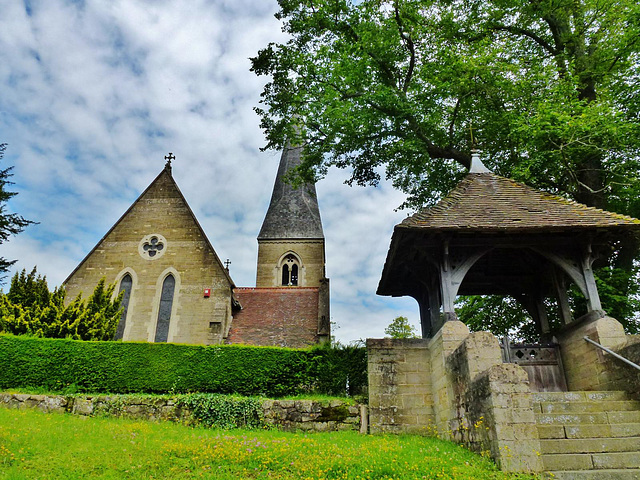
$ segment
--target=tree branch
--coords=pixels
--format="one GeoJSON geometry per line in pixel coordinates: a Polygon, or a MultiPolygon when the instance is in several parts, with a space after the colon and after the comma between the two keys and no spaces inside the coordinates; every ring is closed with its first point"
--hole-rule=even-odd
{"type": "Polygon", "coordinates": [[[410,35],[404,32],[404,27],[401,19],[397,1],[394,5],[396,24],[397,22],[400,37],[403,44],[410,54],[409,66],[406,73],[402,89],[404,93],[407,93],[410,82],[412,77],[416,62],[415,47],[414,43],[410,35]]]}
{"type": "Polygon", "coordinates": [[[496,24],[491,26],[491,28],[497,31],[504,31],[515,35],[519,35],[527,37],[531,39],[546,50],[550,54],[554,56],[560,52],[544,39],[540,36],[529,30],[519,27],[496,24]]]}

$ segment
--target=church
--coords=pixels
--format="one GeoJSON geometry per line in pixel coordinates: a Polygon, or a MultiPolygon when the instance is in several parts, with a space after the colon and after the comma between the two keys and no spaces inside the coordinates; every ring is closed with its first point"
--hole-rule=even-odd
{"type": "Polygon", "coordinates": [[[301,147],[286,147],[282,154],[269,207],[258,236],[256,287],[237,287],[185,199],[172,175],[170,153],[163,170],[65,280],[67,298],[75,298],[80,292],[87,296],[102,278],[116,285],[116,292],[122,292],[122,314],[115,336],[116,340],[197,344],[239,344],[301,348],[330,339],[329,282],[325,273],[325,243],[321,219],[314,185],[309,183],[295,189],[285,181],[285,174],[301,162],[301,147]]]}

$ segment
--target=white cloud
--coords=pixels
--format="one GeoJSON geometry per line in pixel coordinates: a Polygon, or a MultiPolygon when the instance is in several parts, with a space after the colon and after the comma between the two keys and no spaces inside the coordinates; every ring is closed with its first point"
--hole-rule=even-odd
{"type": "MultiPolygon", "coordinates": [[[[10,207],[26,217],[41,222],[1,246],[3,257],[19,259],[16,269],[37,267],[53,285],[60,284],[160,171],[168,151],[177,155],[172,172],[222,260],[230,257],[232,277],[239,286],[254,286],[258,233],[267,208],[280,153],[258,151],[265,142],[254,111],[265,79],[249,73],[249,58],[269,42],[284,38],[277,20],[272,17],[277,7],[275,0],[241,0],[176,2],[141,0],[85,1],[31,0],[29,16],[22,2],[5,2],[0,23],[0,142],[10,143],[3,165],[15,165],[15,189],[21,193],[10,202],[10,207]]],[[[382,335],[384,327],[399,314],[417,323],[417,308],[413,299],[390,299],[374,296],[393,228],[405,215],[394,211],[404,197],[383,183],[382,188],[350,188],[342,184],[345,172],[334,171],[317,186],[327,242],[327,270],[332,286],[332,317],[341,327],[335,332],[342,341],[382,335]]]]}

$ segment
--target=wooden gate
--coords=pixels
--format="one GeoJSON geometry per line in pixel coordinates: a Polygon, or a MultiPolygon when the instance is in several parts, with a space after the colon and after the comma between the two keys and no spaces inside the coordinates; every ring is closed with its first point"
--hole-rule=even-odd
{"type": "Polygon", "coordinates": [[[567,387],[558,344],[511,344],[508,337],[504,337],[501,344],[503,363],[516,363],[524,368],[528,375],[532,391],[542,392],[567,391],[567,387]]]}

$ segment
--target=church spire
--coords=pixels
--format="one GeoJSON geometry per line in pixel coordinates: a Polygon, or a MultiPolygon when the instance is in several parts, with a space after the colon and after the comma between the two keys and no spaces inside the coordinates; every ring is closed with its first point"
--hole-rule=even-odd
{"type": "Polygon", "coordinates": [[[302,147],[292,147],[287,145],[282,154],[269,207],[257,240],[278,239],[320,239],[324,238],[317,198],[314,184],[305,184],[295,188],[285,181],[285,177],[288,171],[301,163],[302,147]]]}

